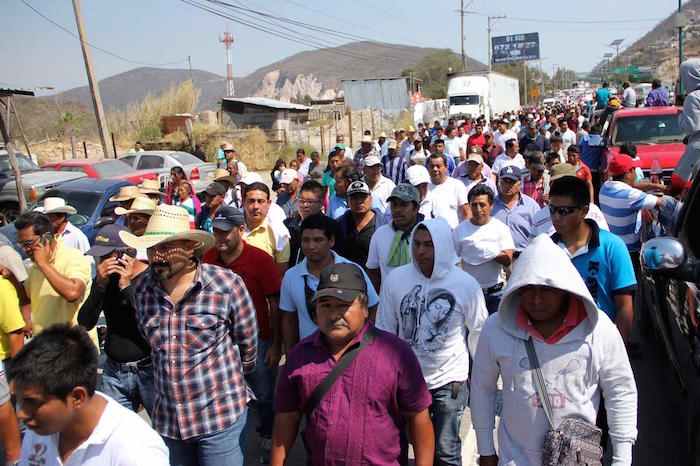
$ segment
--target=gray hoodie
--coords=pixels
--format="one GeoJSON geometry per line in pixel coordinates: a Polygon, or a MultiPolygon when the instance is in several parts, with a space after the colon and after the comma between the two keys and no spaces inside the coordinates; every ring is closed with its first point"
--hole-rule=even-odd
{"type": "Polygon", "coordinates": [[[684,89],[687,94],[684,103],[683,111],[679,116],[679,126],[689,137],[688,147],[700,141],[700,58],[691,58],[684,61],[680,67],[680,76],[684,89]]]}
{"type": "MultiPolygon", "coordinates": [[[[430,278],[426,277],[412,258],[411,263],[393,269],[382,284],[380,300],[376,318],[376,327],[397,335],[409,343],[418,358],[428,389],[439,388],[451,382],[467,381],[469,369],[469,352],[474,356],[482,327],[488,315],[481,288],[473,277],[456,266],[457,256],[453,246],[451,228],[443,217],[419,222],[429,230],[434,246],[434,267],[430,278]]],[[[412,245],[416,229],[414,228],[411,240],[412,245]]]]}
{"type": "Polygon", "coordinates": [[[520,256],[510,277],[497,313],[489,317],[482,331],[473,366],[470,407],[480,456],[495,454],[493,437],[494,423],[494,403],[499,375],[503,381],[503,405],[498,435],[499,465],[540,466],[543,438],[550,427],[539,401],[525,346],[529,333],[516,323],[520,306],[520,288],[529,285],[543,285],[565,290],[583,303],[588,317],[553,345],[533,338],[534,343],[553,409],[555,426],[567,418],[576,418],[595,423],[601,395],[605,398],[610,435],[613,447],[613,465],[630,465],[632,445],[636,439],[637,392],[633,374],[621,336],[612,321],[597,307],[580,275],[564,252],[543,233],[534,239],[520,256]]]}

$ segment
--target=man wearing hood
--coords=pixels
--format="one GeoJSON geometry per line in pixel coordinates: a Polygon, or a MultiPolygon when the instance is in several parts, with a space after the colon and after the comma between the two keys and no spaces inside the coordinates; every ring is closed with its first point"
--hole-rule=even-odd
{"type": "MultiPolygon", "coordinates": [[[[684,102],[683,111],[679,116],[679,126],[688,136],[687,150],[691,150],[691,147],[700,140],[700,58],[691,58],[686,60],[681,64],[680,71],[680,76],[684,89],[687,94],[684,102]]],[[[696,152],[700,151],[700,144],[695,150],[696,152]]]]}
{"type": "Polygon", "coordinates": [[[526,340],[533,342],[552,407],[555,427],[568,417],[594,424],[602,395],[608,410],[608,421],[613,451],[613,465],[630,465],[632,460],[632,446],[637,436],[637,392],[634,378],[621,336],[612,321],[597,307],[584,282],[563,250],[545,235],[540,235],[521,254],[508,281],[498,312],[490,317],[484,326],[474,360],[471,388],[471,414],[482,466],[502,464],[542,465],[542,446],[545,435],[551,428],[538,396],[533,373],[526,350],[526,340]],[[498,376],[503,382],[503,405],[498,435],[498,456],[495,451],[493,436],[498,376]],[[542,257],[547,257],[547,267],[542,267],[542,257]]]}
{"type": "Polygon", "coordinates": [[[430,409],[436,437],[435,465],[461,465],[461,443],[459,435],[460,422],[468,397],[467,381],[469,370],[469,356],[475,354],[482,326],[488,315],[481,287],[473,277],[456,266],[457,258],[452,242],[451,228],[443,217],[420,222],[414,229],[411,241],[411,263],[398,267],[389,273],[382,288],[376,322],[377,327],[397,335],[412,347],[418,359],[433,401],[430,409]]]}

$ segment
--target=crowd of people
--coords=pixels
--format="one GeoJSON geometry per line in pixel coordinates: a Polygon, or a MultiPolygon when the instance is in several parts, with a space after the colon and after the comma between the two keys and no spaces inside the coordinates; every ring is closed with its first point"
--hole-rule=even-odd
{"type": "MultiPolygon", "coordinates": [[[[642,209],[659,209],[665,185],[640,182],[634,145],[607,161],[603,155],[598,122],[587,121],[579,105],[506,113],[489,121],[482,117],[421,124],[374,137],[367,130],[354,153],[339,134],[326,162],[300,148],[293,161],[278,160],[272,168],[270,187],[258,173],[248,172],[230,143],[222,143],[215,177],[203,193],[196,193],[182,170],[174,167],[165,193],[149,182],[121,188],[115,196],[117,223],[101,227],[92,244],[68,219],[76,210],[60,198],[49,198],[16,221],[17,246],[31,262],[28,273],[12,243],[0,236],[0,353],[4,375],[0,380],[0,434],[8,464],[37,465],[69,464],[240,465],[251,441],[259,442],[261,463],[283,465],[301,429],[308,464],[407,464],[409,442],[417,465],[462,465],[460,427],[464,409],[470,409],[481,465],[540,465],[550,433],[574,419],[598,440],[575,452],[594,464],[609,447],[614,465],[630,465],[637,434],[637,390],[629,359],[640,355],[631,335],[640,246],[637,219],[642,209]],[[257,439],[247,438],[250,404],[258,411],[257,439]],[[107,324],[103,343],[96,328],[102,314],[107,324]],[[144,408],[153,428],[135,414],[144,408]],[[98,377],[99,350],[107,357],[98,377]],[[493,439],[498,417],[498,447],[493,439]]],[[[686,115],[685,129],[700,131],[696,121],[686,115]]]]}

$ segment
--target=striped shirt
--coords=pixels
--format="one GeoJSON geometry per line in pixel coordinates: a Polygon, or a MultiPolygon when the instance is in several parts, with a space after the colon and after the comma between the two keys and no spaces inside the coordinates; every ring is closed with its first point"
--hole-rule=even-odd
{"type": "Polygon", "coordinates": [[[157,432],[165,437],[184,440],[221,431],[231,426],[246,409],[248,397],[244,375],[253,372],[256,364],[258,334],[255,307],[242,279],[231,271],[214,265],[199,263],[193,283],[178,303],[174,304],[150,273],[143,273],[135,282],[135,305],[139,327],[152,349],[155,390],[155,401],[153,411],[153,425],[157,432]]]}
{"type": "Polygon", "coordinates": [[[629,251],[640,251],[640,240],[637,225],[638,212],[643,209],[650,209],[655,207],[658,199],[657,197],[632,187],[621,181],[607,180],[601,187],[599,195],[600,206],[611,232],[619,236],[625,243],[629,251]]]}
{"type": "Polygon", "coordinates": [[[397,155],[391,159],[389,156],[385,156],[382,160],[382,174],[391,180],[395,185],[401,184],[405,178],[405,172],[408,166],[406,160],[397,155]]]}

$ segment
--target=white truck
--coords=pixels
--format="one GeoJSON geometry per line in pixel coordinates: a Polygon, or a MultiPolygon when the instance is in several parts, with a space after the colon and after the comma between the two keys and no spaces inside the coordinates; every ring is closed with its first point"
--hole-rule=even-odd
{"type": "Polygon", "coordinates": [[[479,71],[475,72],[462,72],[448,74],[448,88],[449,118],[456,118],[464,117],[475,118],[484,115],[487,121],[494,115],[503,113],[507,111],[516,111],[520,108],[519,85],[518,79],[495,72],[479,71]]]}

